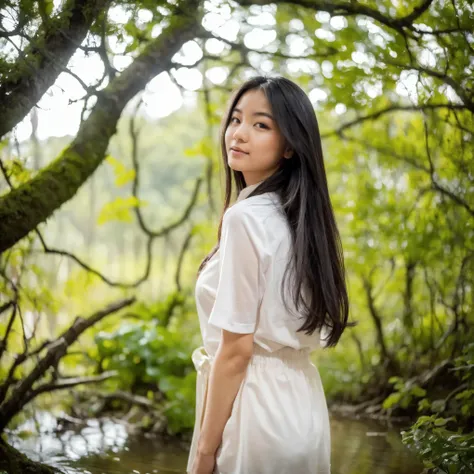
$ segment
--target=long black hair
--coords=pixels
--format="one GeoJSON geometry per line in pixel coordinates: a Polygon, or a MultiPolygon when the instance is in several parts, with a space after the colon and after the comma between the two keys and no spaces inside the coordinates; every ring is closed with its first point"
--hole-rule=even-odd
{"type": "Polygon", "coordinates": [[[256,76],[245,82],[231,97],[227,112],[222,123],[221,136],[222,155],[226,176],[225,202],[219,224],[217,244],[201,263],[198,274],[219,248],[224,213],[229,206],[232,192],[232,175],[238,192],[247,186],[242,172],[233,170],[229,167],[225,142],[225,132],[230,122],[232,112],[241,97],[249,90],[260,89],[265,95],[271,107],[271,112],[288,147],[294,152],[290,159],[282,158],[278,169],[251,192],[248,197],[270,192],[277,193],[290,228],[292,239],[292,250],[283,280],[284,286],[290,269],[294,272],[293,285],[290,285],[290,291],[295,307],[305,321],[298,330],[310,335],[315,331],[324,329],[327,334],[325,341],[327,347],[336,346],[345,328],[355,323],[348,323],[349,303],[346,285],[343,253],[341,241],[329,195],[318,124],[312,104],[306,94],[297,84],[281,76],[274,77],[256,76]]]}

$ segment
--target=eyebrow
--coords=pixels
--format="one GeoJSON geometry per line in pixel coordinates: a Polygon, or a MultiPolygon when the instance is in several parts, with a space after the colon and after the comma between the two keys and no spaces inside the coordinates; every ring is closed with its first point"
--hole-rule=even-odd
{"type": "MultiPolygon", "coordinates": [[[[271,114],[264,112],[256,112],[252,115],[255,116],[264,116],[272,120],[274,120],[273,116],[271,114]]],[[[242,112],[239,108],[235,107],[232,112],[235,112],[242,113],[242,112]]]]}

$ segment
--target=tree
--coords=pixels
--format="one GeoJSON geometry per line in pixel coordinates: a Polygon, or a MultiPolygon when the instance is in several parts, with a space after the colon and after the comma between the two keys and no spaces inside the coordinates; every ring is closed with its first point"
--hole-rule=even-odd
{"type": "MultiPolygon", "coordinates": [[[[153,77],[171,66],[171,58],[187,40],[200,37],[216,37],[214,33],[201,30],[197,5],[189,0],[175,5],[164,4],[152,9],[153,19],[140,29],[134,26],[137,9],[150,6],[139,2],[132,4],[134,14],[126,26],[133,42],[127,48],[134,53],[134,62],[117,77],[107,57],[106,35],[118,33],[107,24],[107,14],[101,2],[92,2],[95,8],[90,8],[87,2],[67,2],[61,12],[49,12],[39,7],[9,6],[8,13],[17,17],[15,27],[9,31],[3,26],[2,38],[6,42],[16,35],[26,40],[26,46],[12,59],[5,57],[1,67],[4,72],[0,92],[0,104],[5,117],[0,134],[4,135],[27,113],[61,71],[76,48],[100,54],[104,61],[104,76],[109,74],[109,84],[100,90],[84,84],[88,96],[96,95],[97,102],[88,118],[84,121],[76,138],[56,161],[18,189],[0,198],[0,253],[11,246],[48,218],[60,205],[70,199],[103,160],[107,146],[121,112],[128,101],[153,77]],[[100,41],[99,46],[81,46],[88,28],[92,29],[87,41],[100,41]],[[156,24],[165,26],[158,37],[152,38],[151,29],[156,24]],[[32,37],[30,32],[39,15],[43,22],[32,37]],[[36,81],[31,88],[31,76],[36,81]],[[69,41],[60,41],[65,36],[69,41]]],[[[401,110],[426,111],[439,110],[466,111],[459,120],[469,120],[474,110],[472,76],[469,63],[472,46],[470,36],[470,9],[467,3],[437,5],[428,0],[413,8],[402,2],[388,14],[382,1],[372,8],[355,2],[294,2],[278,3],[276,30],[279,38],[291,36],[290,19],[301,17],[305,30],[303,37],[313,42],[313,51],[304,57],[311,59],[331,58],[352,64],[332,69],[335,76],[350,73],[354,77],[353,88],[362,83],[375,84],[383,78],[386,93],[372,102],[372,113],[345,124],[337,131],[340,135],[352,126],[401,110]],[[397,80],[404,71],[417,74],[421,92],[416,105],[398,104],[394,89],[397,80]],[[321,39],[315,42],[311,39],[313,29],[322,25],[311,16],[311,12],[325,12],[348,25],[342,28],[327,27],[319,28],[321,39]],[[443,95],[445,90],[457,96],[448,101],[443,95]],[[362,53],[367,58],[358,63],[357,57],[362,53]],[[337,31],[338,38],[335,48],[333,37],[337,31]],[[436,64],[431,64],[431,57],[436,57],[436,64]],[[330,36],[324,40],[324,30],[330,36]]],[[[223,40],[240,55],[240,62],[225,54],[218,60],[235,64],[235,68],[249,63],[249,54],[253,51],[242,44],[223,40]]],[[[361,92],[354,90],[353,98],[347,91],[344,97],[346,107],[356,106],[354,97],[361,92]]],[[[285,61],[293,58],[280,50],[277,54],[263,53],[285,61]]],[[[265,5],[268,1],[242,2],[242,6],[265,5]]],[[[325,82],[324,87],[333,89],[325,82]]]]}
{"type": "MultiPolygon", "coordinates": [[[[25,117],[54,82],[59,74],[66,69],[67,64],[79,45],[83,42],[93,23],[98,19],[107,3],[103,1],[76,1],[72,0],[65,3],[61,11],[55,15],[51,15],[52,11],[46,11],[46,5],[36,7],[25,2],[17,6],[17,22],[14,28],[10,30],[5,29],[4,23],[8,18],[7,13],[13,10],[13,3],[5,8],[0,33],[0,37],[8,40],[12,37],[21,36],[28,40],[27,46],[23,48],[14,63],[9,63],[7,57],[2,60],[3,77],[0,87],[0,100],[2,104],[0,115],[0,137],[4,136],[25,117]],[[42,22],[32,37],[28,36],[30,24],[34,22],[39,14],[42,22]]],[[[53,8],[51,2],[47,8],[53,8]]]]}
{"type": "MultiPolygon", "coordinates": [[[[0,197],[0,253],[13,245],[44,221],[62,204],[72,198],[79,188],[103,161],[109,140],[115,132],[117,122],[124,107],[152,78],[169,67],[171,59],[179,50],[182,44],[196,35],[199,27],[199,16],[196,17],[195,4],[188,2],[171,11],[167,19],[169,23],[157,38],[147,44],[129,67],[118,76],[113,78],[105,88],[97,92],[97,103],[87,119],[82,124],[77,136],[71,144],[57,159],[28,182],[4,196],[0,197]]],[[[41,54],[48,57],[52,52],[43,50],[41,54]]],[[[19,64],[15,63],[9,66],[13,69],[20,68],[19,64]]],[[[21,76],[16,81],[27,81],[27,77],[21,76]]],[[[7,91],[3,97],[9,100],[10,96],[7,91]]],[[[32,39],[33,46],[38,47],[36,41],[32,39]]],[[[9,110],[7,102],[5,109],[2,110],[9,110]]],[[[26,74],[32,74],[28,68],[26,74]]],[[[11,125],[15,125],[15,121],[10,121],[11,125]]]]}
{"type": "MultiPolygon", "coordinates": [[[[3,174],[12,187],[0,197],[0,252],[7,262],[12,250],[27,244],[27,235],[47,253],[63,255],[113,286],[137,288],[149,274],[148,270],[138,281],[124,285],[105,276],[70,252],[49,247],[38,230],[74,194],[99,167],[126,104],[158,73],[166,70],[175,81],[176,54],[187,41],[194,41],[202,50],[202,58],[192,65],[205,75],[200,93],[209,131],[193,152],[205,157],[208,198],[213,209],[211,184],[217,161],[213,148],[214,127],[219,121],[230,90],[250,74],[276,72],[293,77],[310,95],[320,121],[331,188],[342,229],[352,290],[352,310],[366,317],[362,325],[351,332],[351,350],[359,355],[359,371],[353,372],[366,401],[384,399],[393,391],[390,376],[397,377],[396,394],[385,406],[378,402],[378,411],[412,410],[418,393],[425,388],[440,388],[448,378],[450,365],[472,335],[474,271],[474,159],[473,8],[469,1],[434,2],[430,0],[392,2],[388,0],[356,2],[240,0],[232,5],[184,2],[159,3],[145,1],[108,3],[80,15],[88,2],[68,2],[61,11],[46,11],[40,7],[8,5],[2,12],[1,45],[16,44],[0,63],[0,109],[6,113],[0,134],[8,133],[65,69],[73,49],[102,58],[105,76],[94,85],[87,84],[76,74],[85,91],[83,120],[77,136],[56,160],[25,180],[13,183],[14,163],[0,161],[3,174]],[[121,45],[132,63],[122,71],[115,70],[113,41],[121,45]],[[238,22],[235,36],[208,20],[214,15],[224,22],[238,22]],[[126,22],[120,26],[109,12],[118,5],[129,13],[126,22]],[[227,79],[212,83],[206,73],[214,67],[220,67],[227,79]],[[249,46],[256,32],[265,40],[259,48],[249,46]],[[221,52],[210,54],[207,40],[217,41],[221,52]],[[89,114],[88,108],[93,97],[96,101],[89,114]],[[25,87],[36,79],[38,86],[25,87]],[[144,10],[148,20],[139,19],[144,10]],[[57,41],[61,35],[70,41],[57,41]],[[15,19],[7,25],[8,15],[15,19]]],[[[135,214],[139,227],[147,239],[147,261],[151,262],[151,243],[162,232],[150,229],[137,206],[135,214]]],[[[199,191],[199,184],[182,218],[162,227],[170,232],[188,219],[199,191]]],[[[131,153],[135,174],[131,196],[139,201],[139,161],[136,153],[131,153]]],[[[0,309],[13,315],[14,306],[8,300],[0,309]]],[[[347,358],[347,345],[331,357],[347,358]]],[[[130,134],[137,132],[131,122],[130,134]]]]}

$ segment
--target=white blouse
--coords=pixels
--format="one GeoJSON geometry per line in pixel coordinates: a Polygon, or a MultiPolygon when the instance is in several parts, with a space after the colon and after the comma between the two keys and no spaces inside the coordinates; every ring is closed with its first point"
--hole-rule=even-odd
{"type": "MultiPolygon", "coordinates": [[[[289,225],[282,211],[278,195],[274,192],[270,192],[248,198],[247,197],[261,182],[242,189],[235,204],[226,210],[224,215],[219,249],[207,263],[196,280],[195,297],[204,349],[212,356],[216,354],[220,339],[222,329],[236,333],[253,333],[255,344],[270,352],[274,352],[286,346],[296,349],[303,349],[307,348],[311,351],[321,346],[319,330],[309,336],[296,330],[305,322],[297,313],[287,289],[285,299],[291,311],[287,311],[283,303],[281,291],[281,283],[288,260],[292,243],[289,225]]],[[[286,279],[287,283],[292,281],[291,276],[286,279]]]]}

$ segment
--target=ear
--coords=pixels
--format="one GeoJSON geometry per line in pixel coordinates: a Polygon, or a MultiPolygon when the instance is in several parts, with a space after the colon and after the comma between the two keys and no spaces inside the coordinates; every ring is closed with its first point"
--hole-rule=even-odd
{"type": "Polygon", "coordinates": [[[286,149],[283,156],[284,158],[288,159],[292,158],[293,154],[293,150],[289,149],[291,148],[286,148],[286,149]]]}

